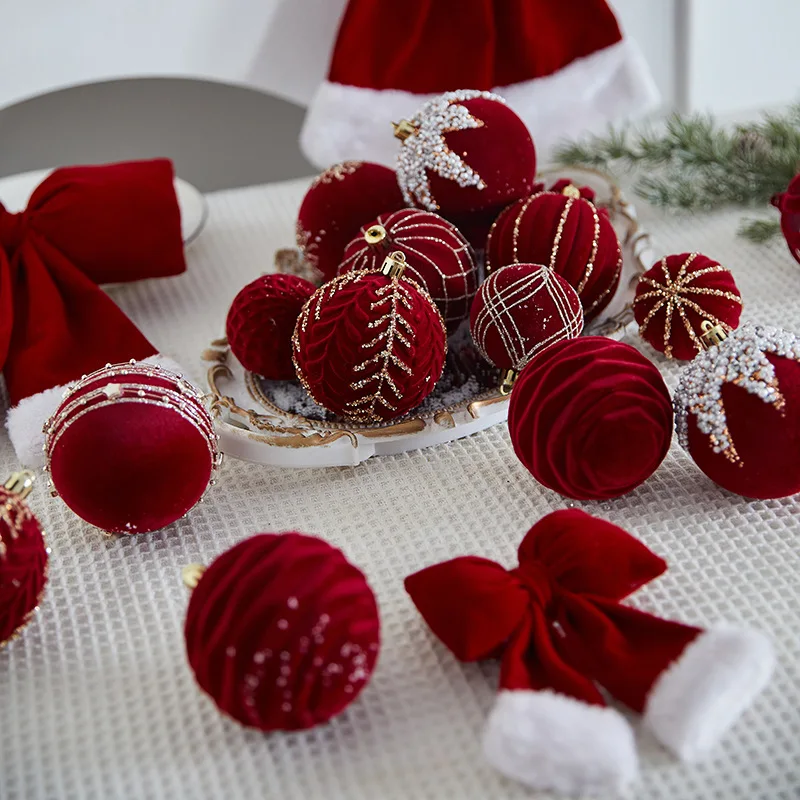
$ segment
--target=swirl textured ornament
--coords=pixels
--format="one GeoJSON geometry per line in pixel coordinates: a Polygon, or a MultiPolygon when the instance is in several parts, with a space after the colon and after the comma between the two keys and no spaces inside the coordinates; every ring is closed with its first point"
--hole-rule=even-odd
{"type": "Polygon", "coordinates": [[[244,725],[265,731],[306,729],[325,722],[345,709],[366,686],[376,666],[380,644],[380,624],[376,600],[362,572],[348,561],[341,552],[320,539],[295,532],[279,534],[259,534],[240,543],[217,558],[203,574],[193,592],[186,616],[185,637],[188,660],[198,683],[223,712],[244,725]]]}
{"type": "Polygon", "coordinates": [[[800,339],[795,334],[775,328],[747,324],[701,354],[684,369],[674,400],[678,440],[704,473],[723,488],[745,497],[763,499],[786,497],[800,492],[800,339]]]}
{"type": "Polygon", "coordinates": [[[443,370],[447,344],[444,320],[429,295],[416,283],[403,275],[391,276],[362,270],[347,273],[323,285],[306,304],[297,322],[293,338],[293,353],[297,376],[317,404],[348,420],[365,423],[388,421],[410,412],[432,391],[443,370]]]}

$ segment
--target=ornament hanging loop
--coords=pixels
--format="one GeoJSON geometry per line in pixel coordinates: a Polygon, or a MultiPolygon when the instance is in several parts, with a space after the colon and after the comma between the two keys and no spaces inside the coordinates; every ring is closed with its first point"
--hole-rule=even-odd
{"type": "Polygon", "coordinates": [[[380,272],[391,279],[398,278],[403,274],[407,265],[405,254],[401,251],[393,251],[386,256],[381,267],[380,272]]]}
{"type": "Polygon", "coordinates": [[[196,588],[207,569],[205,565],[197,563],[193,563],[183,567],[181,574],[183,583],[188,589],[193,590],[196,588]]]}
{"type": "Polygon", "coordinates": [[[409,120],[402,119],[399,123],[392,122],[394,136],[401,141],[404,141],[418,132],[418,126],[409,120]]]}
{"type": "Polygon", "coordinates": [[[382,225],[377,224],[369,227],[364,234],[365,241],[370,245],[376,245],[380,244],[389,245],[387,240],[388,234],[386,230],[382,225]]]}
{"type": "Polygon", "coordinates": [[[703,347],[707,350],[714,346],[717,346],[729,337],[723,327],[708,320],[704,320],[701,325],[701,340],[703,347]]]}
{"type": "Polygon", "coordinates": [[[4,487],[10,494],[14,495],[23,500],[29,496],[33,489],[34,483],[36,478],[34,473],[28,470],[22,470],[11,475],[4,485],[4,487]]]}

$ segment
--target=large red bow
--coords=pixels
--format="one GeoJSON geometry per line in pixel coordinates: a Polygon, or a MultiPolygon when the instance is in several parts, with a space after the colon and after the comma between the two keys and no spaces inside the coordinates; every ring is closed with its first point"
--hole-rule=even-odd
{"type": "Polygon", "coordinates": [[[55,170],[35,191],[25,212],[9,213],[0,203],[0,360],[13,406],[21,399],[67,382],[108,362],[146,358],[157,351],[98,285],[179,274],[185,270],[179,207],[175,195],[171,161],[162,159],[101,166],[72,167],[55,170]]]}
{"type": "Polygon", "coordinates": [[[618,602],[665,571],[666,563],[621,528],[575,509],[553,512],[531,528],[519,548],[519,566],[510,570],[484,558],[462,557],[424,569],[406,578],[405,587],[428,625],[460,661],[472,661],[498,656],[502,659],[500,685],[506,689],[549,689],[589,703],[604,705],[598,684],[631,708],[642,712],[654,681],[702,630],[662,619],[618,602]]]}

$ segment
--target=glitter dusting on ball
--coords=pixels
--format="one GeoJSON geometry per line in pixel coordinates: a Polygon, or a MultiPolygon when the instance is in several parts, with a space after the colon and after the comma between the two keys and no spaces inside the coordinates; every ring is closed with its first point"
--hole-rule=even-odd
{"type": "Polygon", "coordinates": [[[685,368],[674,397],[678,440],[706,475],[723,487],[743,496],[763,499],[788,496],[800,492],[800,339],[792,333],[778,329],[747,324],[698,356],[685,368]]]}
{"type": "Polygon", "coordinates": [[[203,574],[192,593],[185,624],[186,655],[200,687],[210,695],[221,711],[245,725],[265,731],[306,729],[327,722],[353,702],[369,681],[376,666],[380,645],[380,622],[375,598],[363,574],[339,551],[318,538],[294,532],[279,534],[260,534],[243,541],[217,558],[203,574]]]}

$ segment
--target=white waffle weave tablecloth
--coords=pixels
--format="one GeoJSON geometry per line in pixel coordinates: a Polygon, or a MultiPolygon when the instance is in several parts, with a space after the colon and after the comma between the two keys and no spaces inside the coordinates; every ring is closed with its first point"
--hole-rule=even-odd
{"type": "MultiPolygon", "coordinates": [[[[523,533],[544,514],[566,506],[563,498],[539,486],[515,458],[505,425],[454,443],[368,462],[356,468],[290,471],[228,461],[206,502],[173,526],[151,535],[109,538],[82,522],[40,486],[30,501],[46,528],[52,549],[50,581],[42,607],[22,636],[0,652],[0,799],[233,798],[396,800],[403,798],[470,800],[533,797],[532,792],[499,776],[484,763],[480,750],[481,727],[494,698],[497,674],[494,665],[460,665],[428,631],[403,589],[405,574],[456,555],[477,554],[511,565],[523,533]],[[374,679],[355,704],[332,723],[304,733],[264,735],[225,719],[198,689],[186,662],[182,628],[188,597],[179,577],[183,564],[206,561],[255,532],[293,530],[320,535],[342,549],[366,573],[381,605],[383,647],[374,679]]],[[[650,800],[787,800],[800,797],[800,548],[798,499],[749,502],[715,487],[675,444],[659,471],[634,493],[613,502],[577,504],[630,530],[669,562],[669,572],[636,595],[633,603],[661,615],[701,625],[724,619],[761,628],[774,637],[779,660],[772,683],[707,761],[690,767],[676,761],[647,735],[639,734],[642,774],[630,796],[650,800]]],[[[187,275],[112,289],[114,298],[163,352],[182,362],[193,379],[203,384],[202,350],[222,331],[228,304],[241,286],[271,267],[274,248],[292,244],[294,218],[306,181],[213,194],[207,228],[189,250],[187,275]]],[[[752,246],[735,237],[739,213],[678,218],[643,208],[641,214],[659,252],[701,250],[731,267],[745,300],[744,318],[800,331],[800,270],[781,241],[765,246],[752,246]]],[[[0,467],[5,475],[17,467],[5,433],[0,438],[0,467]]],[[[657,359],[672,389],[681,368],[657,359]]]]}

